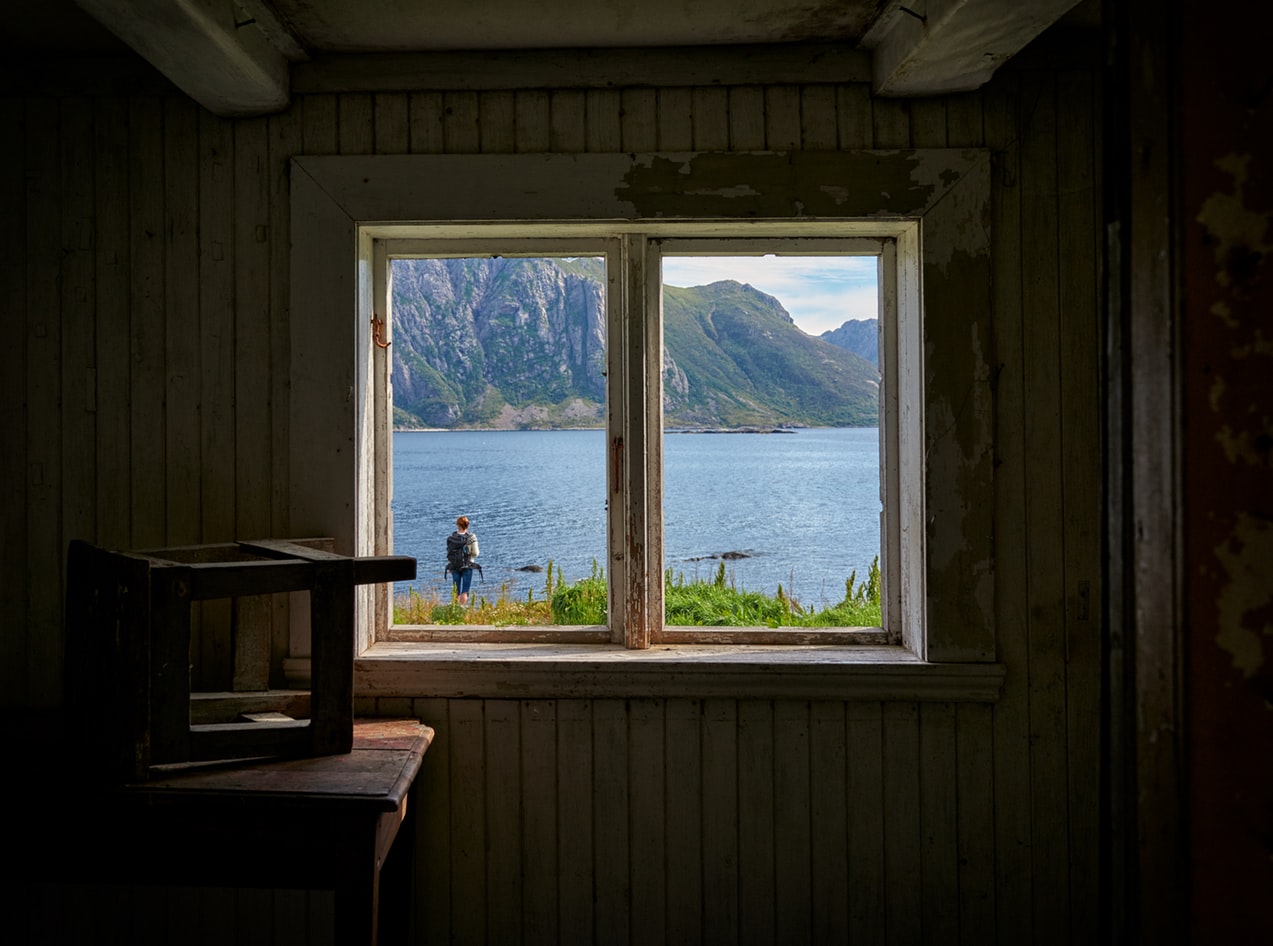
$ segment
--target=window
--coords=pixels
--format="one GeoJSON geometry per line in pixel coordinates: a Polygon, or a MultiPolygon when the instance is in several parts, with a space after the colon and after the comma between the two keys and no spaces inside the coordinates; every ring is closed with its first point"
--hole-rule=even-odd
{"type": "MultiPolygon", "coordinates": [[[[611,317],[608,463],[621,469],[622,546],[611,548],[611,638],[637,648],[678,640],[661,622],[660,409],[659,259],[667,241],[751,240],[761,253],[802,241],[866,241],[881,260],[881,297],[897,313],[882,341],[891,384],[881,409],[886,419],[885,534],[886,626],[893,639],[922,661],[993,661],[993,428],[989,291],[988,158],[980,151],[718,155],[453,156],[408,158],[294,158],[292,309],[307,315],[294,321],[290,492],[293,530],[335,535],[337,547],[363,554],[386,551],[380,511],[386,509],[383,440],[389,433],[388,413],[375,397],[386,385],[372,326],[379,300],[375,277],[404,240],[467,241],[487,248],[517,240],[607,242],[616,312],[611,317]]],[[[369,619],[361,650],[386,633],[388,608],[368,594],[361,603],[369,619]]]]}
{"type": "MultiPolygon", "coordinates": [[[[608,290],[603,294],[607,337],[623,340],[606,348],[605,435],[596,439],[603,454],[604,494],[595,498],[606,505],[605,548],[596,581],[583,586],[606,584],[607,623],[568,626],[511,624],[500,615],[523,621],[528,613],[544,609],[553,580],[553,563],[537,561],[530,567],[548,568],[547,584],[537,605],[535,588],[504,569],[495,573],[492,589],[479,584],[474,589],[477,614],[490,616],[489,623],[457,623],[465,610],[426,580],[424,595],[383,590],[376,604],[379,635],[388,640],[613,642],[639,648],[656,643],[795,644],[873,644],[901,641],[904,598],[889,597],[903,558],[922,554],[922,541],[903,549],[898,541],[900,469],[889,486],[888,471],[896,466],[899,379],[891,344],[883,352],[884,397],[871,393],[879,405],[879,474],[871,477],[880,518],[884,600],[882,627],[799,626],[799,619],[783,618],[783,626],[700,626],[691,605],[691,618],[667,619],[666,591],[679,604],[685,598],[721,601],[720,608],[758,601],[725,581],[726,566],[722,560],[715,581],[686,584],[684,564],[665,559],[668,506],[664,406],[674,402],[663,380],[670,366],[665,334],[669,325],[682,325],[665,310],[684,304],[680,290],[663,286],[662,272],[665,259],[868,259],[884,288],[897,284],[895,237],[824,236],[844,228],[836,224],[803,226],[806,235],[745,236],[747,226],[717,224],[710,239],[694,224],[649,225],[590,238],[450,238],[445,229],[430,238],[413,239],[409,231],[373,241],[375,318],[384,323],[382,339],[373,352],[375,378],[375,547],[385,553],[415,555],[430,576],[439,539],[456,513],[499,501],[477,491],[452,488],[445,460],[433,462],[434,474],[448,481],[434,485],[449,497],[463,497],[464,508],[431,508],[432,535],[415,541],[413,517],[397,516],[409,531],[405,544],[395,541],[395,511],[404,512],[414,500],[394,482],[396,441],[408,450],[425,438],[395,433],[393,419],[417,405],[402,398],[396,404],[389,380],[394,373],[389,326],[399,321],[393,304],[429,307],[438,321],[457,319],[453,309],[480,311],[482,327],[472,318],[474,336],[484,332],[487,345],[473,346],[473,358],[484,351],[516,350],[517,366],[533,370],[544,324],[520,330],[512,322],[537,321],[521,300],[505,298],[519,274],[535,263],[534,275],[520,291],[546,292],[545,283],[563,273],[561,263],[548,260],[596,259],[608,290]],[[405,295],[408,284],[415,285],[426,271],[429,288],[405,295]]],[[[433,356],[420,372],[438,377],[437,388],[469,385],[468,367],[457,358],[449,366],[430,341],[424,345],[433,356]]],[[[722,338],[735,306],[758,305],[764,297],[740,286],[736,298],[707,317],[715,337],[722,338]]],[[[878,292],[882,338],[897,335],[896,291],[878,292]]],[[[791,596],[794,568],[785,593],[779,581],[774,588],[743,587],[800,614],[791,596]]],[[[452,436],[449,442],[469,444],[476,458],[497,447],[499,436],[452,436]]],[[[776,350],[774,338],[761,336],[742,343],[757,361],[776,350]]],[[[398,341],[398,358],[420,358],[414,335],[398,341]]],[[[780,504],[781,484],[766,484],[770,500],[780,504]]],[[[507,532],[510,525],[491,515],[486,525],[507,532]]],[[[504,535],[503,544],[525,545],[524,536],[504,535]]],[[[434,448],[446,450],[446,436],[433,434],[434,448]]],[[[469,320],[448,327],[452,334],[467,330],[469,320]]],[[[427,323],[404,318],[418,334],[427,323]]],[[[827,523],[814,518],[804,528],[821,529],[827,523]]],[[[552,476],[551,460],[544,460],[542,476],[552,476]]],[[[707,340],[686,348],[701,355],[707,340]]],[[[567,581],[583,578],[576,564],[567,581]]],[[[417,492],[430,490],[427,482],[413,486],[417,492]]],[[[568,235],[574,226],[563,224],[557,230],[568,235]]],[[[508,468],[509,462],[493,464],[492,470],[508,468]]]]}

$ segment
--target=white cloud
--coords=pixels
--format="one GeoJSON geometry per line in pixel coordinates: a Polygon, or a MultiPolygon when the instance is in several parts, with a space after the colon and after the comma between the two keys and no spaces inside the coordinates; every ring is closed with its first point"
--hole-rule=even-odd
{"type": "Polygon", "coordinates": [[[703,285],[728,278],[749,285],[778,299],[800,328],[811,335],[818,335],[851,319],[869,319],[877,317],[877,261],[875,257],[667,257],[663,258],[663,280],[668,285],[685,287],[703,285]]]}

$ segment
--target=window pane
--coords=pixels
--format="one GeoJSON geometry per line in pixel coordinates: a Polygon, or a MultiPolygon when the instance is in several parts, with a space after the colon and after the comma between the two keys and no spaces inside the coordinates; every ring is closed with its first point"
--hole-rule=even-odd
{"type": "Polygon", "coordinates": [[[665,623],[671,625],[879,626],[880,474],[877,258],[873,257],[663,257],[664,362],[664,497],[665,623]]]}
{"type": "Polygon", "coordinates": [[[606,487],[605,482],[605,262],[599,258],[396,259],[392,263],[394,443],[393,552],[418,558],[418,580],[395,587],[395,624],[588,624],[605,622],[606,487]],[[480,543],[466,608],[459,607],[451,574],[447,574],[446,541],[463,514],[480,543]],[[586,579],[584,600],[594,607],[552,610],[552,591],[586,579]]]}

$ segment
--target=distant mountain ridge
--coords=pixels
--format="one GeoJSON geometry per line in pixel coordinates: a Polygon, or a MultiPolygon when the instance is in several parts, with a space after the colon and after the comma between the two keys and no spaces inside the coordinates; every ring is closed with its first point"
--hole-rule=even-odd
{"type": "Polygon", "coordinates": [[[853,352],[878,367],[878,319],[848,320],[837,328],[822,333],[819,337],[831,343],[853,352]]]}
{"type": "MultiPolygon", "coordinates": [[[[598,427],[604,424],[605,374],[604,271],[597,259],[496,259],[395,260],[393,275],[393,348],[394,424],[401,428],[547,428],[598,427]]],[[[875,367],[856,353],[800,331],[778,300],[749,286],[730,280],[692,288],[664,287],[664,412],[668,427],[801,426],[871,426],[877,422],[879,375],[875,367]]]]}

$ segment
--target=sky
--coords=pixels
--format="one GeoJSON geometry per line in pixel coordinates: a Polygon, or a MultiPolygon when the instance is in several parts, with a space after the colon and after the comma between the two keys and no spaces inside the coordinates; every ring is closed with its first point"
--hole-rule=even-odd
{"type": "Polygon", "coordinates": [[[799,328],[815,337],[852,319],[877,318],[877,258],[873,256],[859,257],[681,257],[663,256],[663,283],[683,287],[703,285],[729,278],[747,284],[778,299],[799,328]]]}

